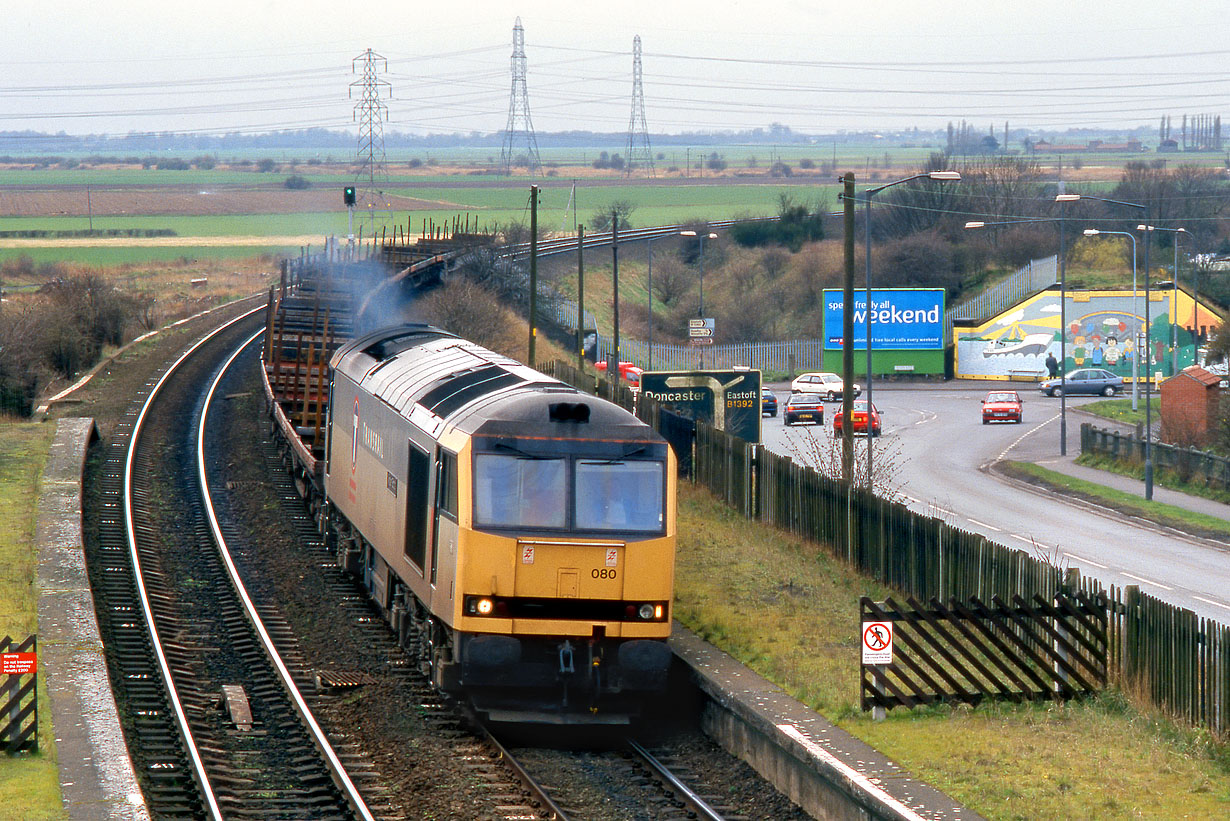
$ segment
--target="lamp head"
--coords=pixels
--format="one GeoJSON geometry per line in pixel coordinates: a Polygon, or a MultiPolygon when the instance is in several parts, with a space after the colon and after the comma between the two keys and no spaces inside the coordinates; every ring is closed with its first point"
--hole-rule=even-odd
{"type": "Polygon", "coordinates": [[[693,230],[683,230],[679,232],[679,236],[692,237],[697,236],[697,232],[693,230]]]}
{"type": "Polygon", "coordinates": [[[1141,231],[1150,231],[1155,230],[1153,226],[1143,224],[1139,224],[1136,226],[1136,230],[1141,231]]]}
{"type": "Polygon", "coordinates": [[[1086,236],[1096,236],[1101,233],[1098,229],[1094,229],[1085,229],[1082,233],[1086,236]]]}
{"type": "Polygon", "coordinates": [[[948,181],[961,181],[961,173],[954,171],[933,171],[928,173],[928,178],[933,180],[948,181]]]}
{"type": "Polygon", "coordinates": [[[1077,201],[1081,199],[1083,195],[1077,194],[1062,193],[1055,196],[1055,202],[1068,202],[1077,201]]]}
{"type": "Polygon", "coordinates": [[[974,229],[981,228],[985,227],[985,222],[979,221],[970,221],[965,223],[964,228],[967,229],[974,229]]]}

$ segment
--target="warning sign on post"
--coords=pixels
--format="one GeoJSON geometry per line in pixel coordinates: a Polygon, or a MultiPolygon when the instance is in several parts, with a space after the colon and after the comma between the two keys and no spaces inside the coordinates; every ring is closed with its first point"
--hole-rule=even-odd
{"type": "Polygon", "coordinates": [[[891,664],[893,659],[893,622],[862,622],[862,665],[884,665],[891,664]]]}
{"type": "Polygon", "coordinates": [[[17,653],[0,653],[0,674],[15,675],[27,675],[37,671],[37,653],[23,652],[17,653]]]}

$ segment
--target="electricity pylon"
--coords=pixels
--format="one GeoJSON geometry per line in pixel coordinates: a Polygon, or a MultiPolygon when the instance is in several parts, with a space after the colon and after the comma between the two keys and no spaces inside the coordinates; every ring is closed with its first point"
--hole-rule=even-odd
{"type": "Polygon", "coordinates": [[[517,16],[513,31],[513,51],[511,59],[512,82],[508,120],[504,135],[501,156],[501,165],[504,175],[510,175],[514,159],[514,153],[523,141],[525,147],[526,161],[531,175],[541,172],[541,164],[535,135],[530,116],[527,85],[527,61],[524,48],[524,32],[520,18],[517,16]]]}
{"type": "Polygon", "coordinates": [[[633,81],[632,106],[626,151],[625,176],[630,176],[636,166],[647,168],[650,176],[655,176],[652,154],[645,115],[642,77],[641,40],[638,34],[634,37],[633,50],[633,81]]]}
{"type": "Polygon", "coordinates": [[[385,189],[388,185],[388,174],[383,136],[383,120],[387,113],[387,105],[380,100],[382,89],[387,89],[391,98],[391,84],[377,76],[377,62],[381,63],[383,70],[387,71],[387,60],[370,49],[352,60],[352,69],[357,70],[358,63],[362,62],[362,79],[350,83],[350,96],[354,97],[355,87],[361,88],[359,101],[355,105],[354,119],[359,122],[358,148],[356,159],[356,207],[369,216],[371,236],[376,235],[376,212],[380,210],[388,214],[389,223],[394,222],[385,189]]]}

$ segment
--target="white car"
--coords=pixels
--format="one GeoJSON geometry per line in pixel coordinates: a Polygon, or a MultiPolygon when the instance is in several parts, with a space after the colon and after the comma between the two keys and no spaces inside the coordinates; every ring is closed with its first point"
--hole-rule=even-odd
{"type": "MultiPolygon", "coordinates": [[[[823,372],[803,373],[791,382],[791,392],[819,394],[829,401],[841,398],[844,392],[844,386],[842,378],[835,373],[823,372]]],[[[852,385],[852,397],[858,397],[861,393],[861,388],[857,383],[852,385]]]]}

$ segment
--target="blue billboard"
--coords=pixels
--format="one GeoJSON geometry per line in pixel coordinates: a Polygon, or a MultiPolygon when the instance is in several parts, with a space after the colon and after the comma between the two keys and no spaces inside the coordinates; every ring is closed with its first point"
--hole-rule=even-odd
{"type": "MultiPolygon", "coordinates": [[[[944,333],[945,292],[943,288],[928,289],[871,289],[872,308],[870,315],[873,350],[941,350],[945,347],[944,333]]],[[[824,346],[827,351],[842,349],[844,305],[842,290],[824,290],[824,346]]],[[[855,290],[852,310],[853,326],[852,344],[855,350],[865,350],[868,315],[865,290],[855,290]]]]}

